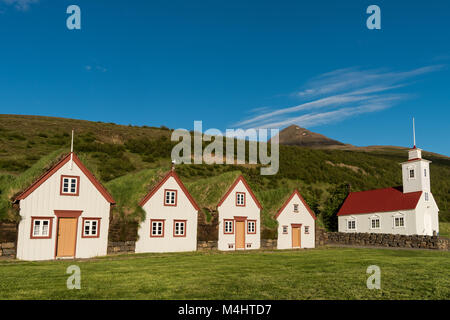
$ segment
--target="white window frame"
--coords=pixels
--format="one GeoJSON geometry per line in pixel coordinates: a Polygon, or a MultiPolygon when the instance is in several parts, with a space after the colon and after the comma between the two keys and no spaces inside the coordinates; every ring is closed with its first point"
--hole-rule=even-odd
{"type": "Polygon", "coordinates": [[[165,190],[164,199],[164,201],[165,205],[170,206],[176,206],[177,200],[177,190],[165,190]],[[169,193],[169,197],[168,195],[169,193]]]}
{"type": "Polygon", "coordinates": [[[400,213],[393,215],[393,227],[394,229],[405,228],[406,226],[406,218],[404,214],[400,213]],[[399,223],[400,222],[400,218],[404,219],[403,220],[403,225],[396,225],[396,219],[399,219],[399,223]]]}
{"type": "Polygon", "coordinates": [[[185,237],[186,235],[186,221],[175,221],[174,224],[174,236],[177,237],[185,237]]]}
{"type": "Polygon", "coordinates": [[[309,234],[310,233],[309,230],[310,229],[309,226],[304,226],[304,232],[305,234],[309,234]]]}
{"type": "Polygon", "coordinates": [[[61,194],[64,195],[76,195],[78,190],[78,178],[76,177],[69,177],[63,176],[62,179],[61,194]],[[75,183],[75,191],[72,191],[72,184],[75,183]],[[65,186],[66,180],[67,182],[67,191],[65,191],[66,187],[65,186]]]}
{"type": "Polygon", "coordinates": [[[164,228],[165,222],[161,220],[151,220],[151,237],[164,237],[164,228]],[[154,227],[154,224],[156,224],[156,227],[154,227]],[[159,225],[161,225],[161,228],[159,228],[159,225]],[[161,229],[161,232],[159,232],[159,229],[161,229]]]}
{"type": "Polygon", "coordinates": [[[46,238],[50,237],[51,219],[45,219],[42,218],[38,219],[34,219],[33,222],[33,230],[32,237],[35,238],[46,238]],[[47,222],[47,227],[46,231],[47,231],[45,234],[43,233],[44,229],[44,222],[47,222]],[[39,222],[38,232],[36,235],[36,223],[39,222]]]}
{"type": "Polygon", "coordinates": [[[352,217],[347,218],[346,221],[346,230],[349,231],[356,231],[357,229],[357,220],[356,218],[352,216],[352,217]],[[349,228],[349,222],[354,222],[354,228],[349,228]]]}
{"type": "Polygon", "coordinates": [[[429,194],[430,193],[426,192],[424,194],[425,201],[429,201],[429,194]]]}
{"type": "Polygon", "coordinates": [[[237,192],[236,195],[236,205],[239,206],[245,206],[245,202],[246,194],[243,192],[237,192]]]}
{"type": "Polygon", "coordinates": [[[424,168],[424,177],[427,177],[427,170],[428,169],[424,168]]]}
{"type": "Polygon", "coordinates": [[[282,233],[284,234],[288,234],[288,231],[289,229],[287,225],[283,225],[282,228],[282,233]]]}
{"type": "Polygon", "coordinates": [[[415,180],[417,176],[416,172],[415,168],[416,170],[415,166],[408,166],[407,169],[407,174],[408,180],[415,180]],[[413,175],[415,176],[411,177],[411,171],[413,171],[413,175]]]}
{"type": "Polygon", "coordinates": [[[97,237],[99,233],[99,220],[97,219],[90,219],[86,218],[85,220],[84,218],[83,229],[83,236],[86,237],[97,237]],[[93,225],[95,222],[95,233],[93,233],[93,225]],[[88,230],[86,230],[86,227],[88,227],[88,230]],[[85,232],[88,231],[87,233],[85,232]]]}
{"type": "Polygon", "coordinates": [[[299,213],[299,204],[295,203],[296,204],[293,204],[294,209],[293,210],[294,213],[299,213]]]}
{"type": "Polygon", "coordinates": [[[248,221],[247,224],[247,234],[255,234],[256,232],[256,221],[248,221]]]}
{"type": "Polygon", "coordinates": [[[224,234],[234,234],[234,221],[232,220],[225,220],[224,223],[224,234]]]}
{"type": "Polygon", "coordinates": [[[377,215],[374,215],[369,218],[369,229],[373,230],[377,230],[381,229],[381,217],[377,215]],[[378,220],[378,227],[373,227],[373,221],[375,221],[378,220]]]}

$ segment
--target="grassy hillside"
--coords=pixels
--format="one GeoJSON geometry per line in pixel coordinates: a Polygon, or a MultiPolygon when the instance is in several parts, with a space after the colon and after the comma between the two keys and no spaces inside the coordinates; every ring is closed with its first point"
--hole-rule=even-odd
{"type": "MultiPolygon", "coordinates": [[[[113,213],[116,219],[137,221],[142,213],[136,204],[170,167],[170,154],[174,143],[170,141],[171,130],[164,128],[127,126],[98,122],[31,116],[16,116],[0,115],[0,219],[17,220],[17,212],[11,207],[10,199],[29,184],[64,153],[69,151],[71,129],[75,129],[75,150],[85,164],[111,192],[118,204],[113,213]]],[[[399,163],[406,160],[407,151],[396,148],[381,148],[371,151],[314,149],[292,146],[280,146],[280,170],[276,176],[261,176],[258,166],[220,165],[178,165],[177,172],[201,207],[207,221],[211,221],[217,203],[228,187],[239,174],[244,175],[263,206],[263,224],[267,233],[272,233],[276,225],[273,216],[293,189],[297,187],[315,212],[320,215],[332,189],[341,184],[350,184],[353,191],[401,185],[401,168],[399,163]]],[[[450,158],[424,152],[424,157],[433,161],[430,169],[433,193],[440,208],[440,219],[450,221],[450,158]]]]}

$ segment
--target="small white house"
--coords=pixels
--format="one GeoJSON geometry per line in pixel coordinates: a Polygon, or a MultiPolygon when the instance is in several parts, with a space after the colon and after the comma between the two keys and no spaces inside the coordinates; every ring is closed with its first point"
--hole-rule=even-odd
{"type": "Polygon", "coordinates": [[[19,204],[21,220],[18,227],[17,258],[25,260],[46,260],[58,258],[85,258],[107,255],[108,234],[110,214],[110,207],[115,203],[113,198],[84,165],[75,154],[71,152],[62,159],[20,194],[16,197],[15,202],[19,204]]]}
{"type": "Polygon", "coordinates": [[[220,201],[217,207],[219,220],[218,227],[218,249],[223,251],[234,250],[260,249],[260,214],[262,207],[249,186],[243,176],[239,176],[220,201]]]}
{"type": "Polygon", "coordinates": [[[315,223],[316,217],[314,213],[310,208],[297,189],[289,197],[280,209],[275,217],[278,222],[278,234],[277,249],[315,248],[315,223]]]}
{"type": "Polygon", "coordinates": [[[167,252],[190,251],[196,251],[197,247],[197,231],[199,207],[175,172],[176,171],[172,170],[140,201],[139,205],[145,210],[145,218],[140,224],[138,232],[139,237],[136,243],[135,252],[139,253],[148,252],[167,252]]]}
{"type": "Polygon", "coordinates": [[[439,233],[438,208],[430,189],[430,174],[429,165],[430,161],[421,158],[421,150],[415,147],[409,150],[409,157],[408,161],[401,163],[402,167],[403,186],[350,193],[344,202],[338,213],[338,232],[381,233],[411,235],[431,235],[439,233]]]}

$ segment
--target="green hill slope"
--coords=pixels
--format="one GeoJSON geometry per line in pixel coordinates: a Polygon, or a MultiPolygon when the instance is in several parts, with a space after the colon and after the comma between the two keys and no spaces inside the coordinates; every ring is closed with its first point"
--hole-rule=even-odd
{"type": "MultiPolygon", "coordinates": [[[[170,141],[171,130],[165,128],[126,126],[107,123],[45,117],[0,115],[0,220],[17,220],[17,213],[11,205],[10,199],[34,180],[63,153],[68,152],[70,147],[70,131],[75,128],[75,150],[85,164],[109,190],[118,203],[113,212],[113,218],[122,223],[129,221],[138,221],[142,213],[136,204],[149,189],[170,167],[170,154],[174,143],[170,141]]],[[[397,148],[378,148],[371,150],[347,150],[315,149],[293,146],[280,146],[280,170],[276,176],[261,176],[258,166],[220,165],[178,165],[176,171],[201,207],[206,223],[212,222],[217,203],[228,187],[239,174],[243,174],[263,206],[263,227],[267,235],[273,234],[276,224],[273,217],[293,188],[298,188],[313,210],[320,215],[332,189],[341,184],[350,184],[353,191],[401,185],[401,168],[399,164],[407,158],[407,151],[397,148]]],[[[430,170],[432,190],[439,207],[441,220],[450,220],[450,160],[446,157],[424,152],[424,157],[432,161],[430,170]]]]}

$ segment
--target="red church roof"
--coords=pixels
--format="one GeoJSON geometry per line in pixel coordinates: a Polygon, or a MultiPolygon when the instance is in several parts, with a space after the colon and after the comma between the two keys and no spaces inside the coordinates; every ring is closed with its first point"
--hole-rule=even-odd
{"type": "Polygon", "coordinates": [[[402,187],[392,187],[390,188],[379,189],[357,192],[351,192],[344,202],[337,215],[339,216],[355,214],[373,213],[380,212],[386,212],[402,210],[410,210],[415,209],[423,191],[403,193],[402,187]]]}
{"type": "Polygon", "coordinates": [[[68,153],[57,163],[43,174],[34,182],[14,199],[18,201],[25,199],[27,197],[36,189],[54,174],[70,160],[70,155],[73,154],[73,161],[80,169],[103,196],[110,204],[115,204],[115,201],[105,188],[95,177],[84,165],[75,153],[68,153]]]}

